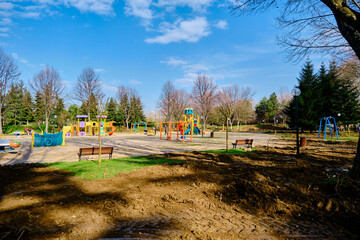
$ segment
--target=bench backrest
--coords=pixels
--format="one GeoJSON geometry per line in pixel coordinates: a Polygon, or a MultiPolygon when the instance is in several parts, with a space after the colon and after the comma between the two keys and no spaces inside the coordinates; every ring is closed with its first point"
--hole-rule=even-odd
{"type": "MultiPolygon", "coordinates": [[[[100,153],[99,152],[99,147],[93,147],[91,148],[81,148],[79,149],[79,153],[83,155],[96,154],[100,153]]],[[[101,153],[104,154],[112,154],[113,152],[113,147],[102,147],[101,153]]]]}
{"type": "Polygon", "coordinates": [[[240,140],[236,140],[236,143],[237,145],[240,144],[238,145],[243,144],[252,144],[253,140],[254,139],[244,139],[240,140]]]}

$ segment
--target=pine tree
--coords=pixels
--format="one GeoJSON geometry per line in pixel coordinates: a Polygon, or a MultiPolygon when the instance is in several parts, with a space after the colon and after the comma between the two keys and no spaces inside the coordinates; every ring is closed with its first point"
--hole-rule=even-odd
{"type": "Polygon", "coordinates": [[[78,106],[76,104],[72,104],[74,105],[69,106],[68,110],[69,114],[70,121],[75,122],[77,121],[76,115],[79,115],[80,114],[80,110],[78,106]]]}
{"type": "Polygon", "coordinates": [[[34,120],[33,115],[33,104],[31,95],[29,91],[25,88],[24,90],[23,103],[23,107],[22,112],[23,116],[23,120],[25,120],[28,126],[29,122],[30,122],[34,120]]]}
{"type": "Polygon", "coordinates": [[[115,100],[112,98],[110,98],[109,102],[106,109],[107,113],[107,120],[110,121],[116,121],[117,104],[115,100]]]}
{"type": "MultiPolygon", "coordinates": [[[[36,93],[35,95],[35,99],[33,115],[34,119],[36,122],[40,127],[41,129],[41,125],[45,119],[44,114],[44,107],[42,98],[40,93],[36,93]]],[[[43,128],[42,130],[44,130],[43,128]]]]}
{"type": "Polygon", "coordinates": [[[20,81],[12,84],[8,93],[8,102],[6,106],[6,117],[8,120],[8,124],[14,124],[16,125],[20,123],[23,119],[23,108],[24,110],[23,103],[24,94],[23,91],[23,83],[24,82],[20,81]]]}
{"type": "MultiPolygon", "coordinates": [[[[301,93],[298,97],[298,107],[299,127],[303,130],[308,130],[312,131],[316,128],[319,121],[319,101],[321,97],[319,94],[319,89],[318,78],[314,72],[314,68],[310,61],[307,61],[304,65],[300,72],[300,75],[298,79],[298,85],[296,88],[300,89],[301,93]]],[[[295,117],[296,113],[295,104],[295,98],[293,98],[290,103],[289,107],[287,108],[285,112],[289,117],[290,122],[289,123],[290,127],[295,127],[295,117]]]]}
{"type": "Polygon", "coordinates": [[[275,92],[273,92],[270,96],[267,102],[266,114],[266,120],[267,118],[270,122],[271,121],[276,117],[279,112],[280,107],[279,103],[277,99],[277,96],[275,92]]]}
{"type": "Polygon", "coordinates": [[[256,115],[259,122],[261,122],[266,121],[266,117],[267,107],[268,99],[265,97],[263,97],[260,102],[256,105],[255,110],[256,115]]]}

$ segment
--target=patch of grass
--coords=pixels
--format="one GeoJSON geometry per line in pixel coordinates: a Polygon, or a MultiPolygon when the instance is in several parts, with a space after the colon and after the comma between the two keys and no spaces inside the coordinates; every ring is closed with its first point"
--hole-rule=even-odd
{"type": "MultiPolygon", "coordinates": [[[[203,152],[207,153],[224,154],[228,154],[237,155],[247,153],[249,153],[249,151],[244,150],[240,148],[238,149],[229,149],[227,153],[226,150],[227,149],[218,149],[212,150],[200,151],[203,152]]],[[[252,149],[253,152],[256,149],[252,149]]]]}
{"type": "Polygon", "coordinates": [[[152,158],[148,156],[138,156],[136,157],[130,157],[115,159],[107,160],[103,160],[101,164],[96,161],[63,162],[46,163],[42,165],[72,172],[72,175],[83,179],[94,180],[99,179],[103,179],[112,177],[120,173],[124,173],[132,171],[141,169],[145,167],[164,164],[170,164],[182,162],[179,160],[174,160],[162,158],[152,158]]]}

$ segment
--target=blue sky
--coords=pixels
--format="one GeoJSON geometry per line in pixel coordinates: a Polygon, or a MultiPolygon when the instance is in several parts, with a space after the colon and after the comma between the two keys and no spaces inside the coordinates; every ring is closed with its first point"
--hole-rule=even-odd
{"type": "Polygon", "coordinates": [[[144,103],[146,112],[154,110],[163,84],[167,80],[173,81],[177,88],[191,90],[192,82],[198,73],[205,73],[215,80],[219,87],[236,84],[249,86],[256,91],[254,98],[258,101],[264,96],[268,96],[273,92],[278,92],[281,87],[287,87],[290,91],[296,83],[296,79],[303,62],[296,64],[285,62],[283,51],[275,42],[275,37],[281,30],[276,28],[275,17],[279,14],[274,10],[252,16],[237,16],[231,13],[224,1],[208,0],[76,0],[22,0],[8,1],[0,1],[0,43],[6,53],[13,56],[17,61],[22,73],[21,79],[27,82],[45,65],[53,66],[58,70],[66,84],[69,97],[66,101],[67,105],[75,103],[70,97],[78,76],[85,67],[93,67],[99,74],[105,91],[109,97],[114,96],[119,85],[130,86],[136,88],[144,103]]]}

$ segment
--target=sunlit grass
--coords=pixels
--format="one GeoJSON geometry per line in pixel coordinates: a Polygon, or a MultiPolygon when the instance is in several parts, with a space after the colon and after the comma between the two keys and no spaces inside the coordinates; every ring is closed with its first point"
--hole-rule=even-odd
{"type": "Polygon", "coordinates": [[[70,171],[72,175],[84,179],[92,180],[109,178],[121,173],[132,172],[130,171],[138,170],[150,166],[165,164],[165,163],[170,164],[182,162],[179,160],[175,160],[160,158],[154,158],[146,156],[139,156],[135,157],[130,157],[115,159],[107,160],[103,160],[100,164],[96,161],[84,161],[84,160],[76,162],[64,162],[46,163],[42,165],[57,168],[63,170],[70,171]]]}

